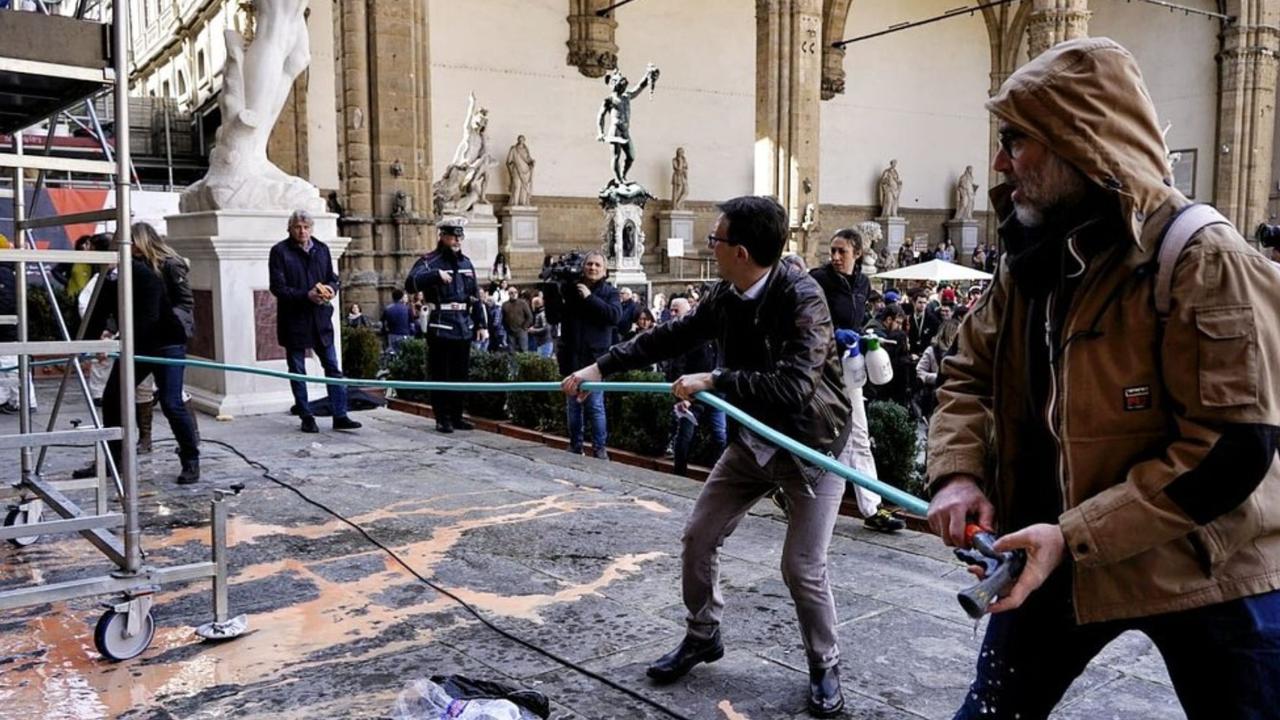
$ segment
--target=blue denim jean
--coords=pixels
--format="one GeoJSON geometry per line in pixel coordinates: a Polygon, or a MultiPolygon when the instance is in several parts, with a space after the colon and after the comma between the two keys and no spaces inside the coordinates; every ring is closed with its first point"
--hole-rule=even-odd
{"type": "Polygon", "coordinates": [[[727,425],[725,413],[721,410],[704,405],[696,402],[692,407],[692,411],[697,420],[698,425],[686,418],[678,418],[676,433],[673,443],[673,469],[675,474],[682,475],[686,474],[689,456],[699,425],[705,425],[710,431],[710,437],[716,448],[717,457],[727,446],[727,425]]]}
{"type": "MultiPolygon", "coordinates": [[[[156,398],[179,446],[179,455],[184,461],[195,462],[199,456],[198,437],[194,422],[183,400],[184,366],[156,365],[138,361],[135,365],[135,381],[141,383],[149,376],[154,376],[156,387],[156,398]]],[[[103,393],[103,417],[105,426],[114,427],[121,425],[121,414],[119,390],[120,376],[120,365],[117,361],[112,370],[103,393]]],[[[175,359],[182,359],[186,357],[184,344],[157,348],[149,353],[157,357],[175,359]]],[[[120,441],[111,441],[110,448],[117,461],[120,457],[120,441]]]]}
{"type": "Polygon", "coordinates": [[[566,410],[571,452],[582,452],[584,437],[584,413],[589,416],[594,449],[598,455],[607,445],[607,430],[603,392],[590,392],[584,401],[580,402],[574,397],[566,397],[566,410]]]}
{"type": "MultiPolygon", "coordinates": [[[[344,378],[339,367],[334,346],[330,345],[313,348],[321,363],[325,376],[331,378],[344,378]]],[[[327,392],[330,403],[332,416],[336,418],[345,417],[347,413],[347,389],[341,385],[327,385],[327,392]]],[[[306,383],[298,381],[289,381],[299,415],[305,418],[312,415],[308,400],[306,383]]],[[[288,348],[286,359],[288,371],[294,374],[306,374],[305,362],[306,358],[306,348],[288,348]]]]}
{"type": "Polygon", "coordinates": [[[977,675],[955,720],[1045,719],[1077,676],[1105,646],[1125,631],[1136,630],[1148,636],[1162,655],[1176,693],[1189,720],[1259,720],[1276,717],[1280,702],[1280,590],[1190,610],[1127,620],[1077,625],[1072,614],[1070,577],[1059,571],[1019,609],[991,616],[977,664],[977,675]]]}

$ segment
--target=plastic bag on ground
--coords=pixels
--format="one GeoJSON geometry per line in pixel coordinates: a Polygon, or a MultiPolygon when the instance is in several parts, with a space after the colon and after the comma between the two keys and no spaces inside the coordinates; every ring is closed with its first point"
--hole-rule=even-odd
{"type": "Polygon", "coordinates": [[[520,708],[510,701],[498,699],[454,699],[441,686],[430,680],[420,679],[409,684],[400,694],[391,715],[393,720],[524,720],[534,716],[523,714],[520,708]]]}

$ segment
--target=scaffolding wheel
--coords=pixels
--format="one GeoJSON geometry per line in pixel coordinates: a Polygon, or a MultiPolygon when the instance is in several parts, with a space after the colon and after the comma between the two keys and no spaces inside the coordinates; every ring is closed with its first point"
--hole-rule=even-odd
{"type": "MultiPolygon", "coordinates": [[[[36,503],[16,505],[10,507],[3,520],[3,525],[7,527],[33,525],[39,522],[41,514],[40,504],[36,503]]],[[[8,542],[18,547],[25,547],[35,543],[41,538],[39,534],[10,538],[8,542]]]]}
{"type": "Polygon", "coordinates": [[[144,602],[140,599],[125,602],[106,611],[97,622],[94,635],[95,646],[104,657],[113,661],[121,661],[130,659],[139,655],[150,645],[155,633],[155,624],[150,605],[149,595],[144,602]]]}

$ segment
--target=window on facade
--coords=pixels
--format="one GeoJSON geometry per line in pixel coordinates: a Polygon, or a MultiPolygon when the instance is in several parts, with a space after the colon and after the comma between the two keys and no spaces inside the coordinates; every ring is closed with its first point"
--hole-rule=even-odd
{"type": "Polygon", "coordinates": [[[205,54],[203,50],[199,50],[197,57],[197,77],[198,81],[203,81],[206,76],[206,67],[205,54]]]}
{"type": "Polygon", "coordinates": [[[177,76],[178,84],[178,90],[179,96],[185,96],[187,93],[187,85],[185,77],[185,74],[180,71],[177,76]]]}
{"type": "Polygon", "coordinates": [[[171,85],[170,82],[166,80],[162,85],[163,97],[172,97],[171,85]]]}

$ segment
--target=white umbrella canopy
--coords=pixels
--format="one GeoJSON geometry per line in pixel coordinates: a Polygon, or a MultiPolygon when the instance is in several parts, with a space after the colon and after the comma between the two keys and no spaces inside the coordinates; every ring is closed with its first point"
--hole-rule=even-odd
{"type": "Polygon", "coordinates": [[[872,279],[889,280],[929,280],[940,281],[977,280],[990,280],[993,274],[945,261],[936,259],[930,261],[876,274],[872,279]]]}

